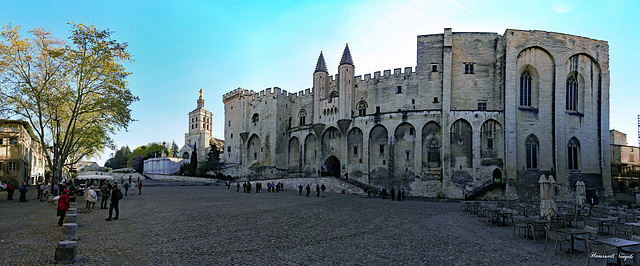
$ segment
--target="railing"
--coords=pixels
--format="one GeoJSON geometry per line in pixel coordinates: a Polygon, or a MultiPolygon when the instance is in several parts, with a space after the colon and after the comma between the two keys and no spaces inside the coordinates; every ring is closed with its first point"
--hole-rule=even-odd
{"type": "Polygon", "coordinates": [[[475,188],[470,192],[469,193],[465,193],[465,199],[472,199],[482,194],[491,189],[498,187],[505,186],[505,183],[501,183],[502,179],[496,180],[492,178],[488,180],[479,186],[475,188]],[[498,181],[500,182],[495,182],[498,181]]]}

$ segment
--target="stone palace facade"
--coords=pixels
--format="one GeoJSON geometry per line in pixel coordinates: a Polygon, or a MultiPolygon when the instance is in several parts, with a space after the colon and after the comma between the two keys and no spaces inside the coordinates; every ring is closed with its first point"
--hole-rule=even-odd
{"type": "Polygon", "coordinates": [[[321,52],[313,76],[313,88],[292,94],[275,87],[258,92],[239,88],[224,95],[225,115],[225,153],[226,173],[241,177],[257,178],[261,176],[290,177],[328,175],[352,179],[374,187],[403,188],[409,195],[463,199],[491,184],[495,184],[474,197],[504,199],[535,199],[539,193],[538,180],[541,174],[552,175],[557,179],[557,199],[572,200],[577,180],[585,181],[588,189],[595,189],[603,195],[611,196],[609,137],[609,59],[607,42],[578,36],[542,31],[507,30],[504,34],[477,32],[453,32],[448,28],[441,34],[417,36],[417,66],[355,76],[355,62],[347,45],[344,50],[337,74],[330,76],[321,52]]]}

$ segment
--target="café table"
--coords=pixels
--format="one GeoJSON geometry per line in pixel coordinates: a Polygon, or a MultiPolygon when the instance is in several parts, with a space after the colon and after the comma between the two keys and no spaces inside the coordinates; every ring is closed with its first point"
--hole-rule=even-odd
{"type": "Polygon", "coordinates": [[[593,241],[604,244],[616,247],[617,248],[617,252],[618,254],[616,256],[618,265],[621,265],[621,259],[619,255],[622,253],[621,250],[624,247],[632,246],[636,245],[640,245],[640,242],[633,241],[614,237],[615,238],[604,238],[594,239],[593,241]]]}
{"type": "Polygon", "coordinates": [[[565,234],[570,235],[570,246],[569,253],[571,253],[575,250],[574,247],[574,236],[576,235],[585,234],[589,234],[590,232],[585,230],[572,228],[564,228],[560,229],[557,229],[556,232],[559,232],[565,234]]]}
{"type": "Polygon", "coordinates": [[[608,218],[602,217],[600,218],[596,217],[592,217],[591,219],[599,222],[599,227],[603,229],[604,229],[604,223],[607,222],[613,222],[617,220],[614,218],[608,218]]]}

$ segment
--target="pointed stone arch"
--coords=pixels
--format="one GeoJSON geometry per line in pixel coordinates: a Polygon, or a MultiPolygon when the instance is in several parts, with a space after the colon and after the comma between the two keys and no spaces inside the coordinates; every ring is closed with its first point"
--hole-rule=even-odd
{"type": "Polygon", "coordinates": [[[457,170],[460,170],[473,167],[473,150],[472,127],[470,123],[464,119],[457,119],[452,125],[450,131],[450,145],[451,167],[457,170]]]}
{"type": "Polygon", "coordinates": [[[253,134],[248,140],[246,150],[247,148],[247,161],[249,162],[249,166],[253,164],[260,163],[261,163],[262,156],[261,147],[261,142],[260,138],[257,134],[253,134]]]}
{"type": "Polygon", "coordinates": [[[424,125],[422,132],[422,165],[426,172],[431,169],[438,170],[441,168],[441,155],[442,143],[441,139],[442,133],[440,125],[437,122],[431,121],[424,125]]]}
{"type": "Polygon", "coordinates": [[[504,151],[503,149],[504,145],[503,135],[504,137],[503,129],[500,123],[493,119],[489,119],[482,124],[480,134],[481,158],[501,158],[504,151]]]}
{"type": "Polygon", "coordinates": [[[361,129],[357,127],[353,127],[348,133],[347,138],[347,144],[348,148],[347,153],[347,163],[350,167],[349,171],[350,170],[354,170],[355,168],[360,169],[363,162],[363,133],[361,129]]]}
{"type": "Polygon", "coordinates": [[[393,161],[394,165],[394,174],[397,179],[408,178],[414,176],[416,172],[415,165],[415,154],[416,132],[415,128],[412,124],[405,122],[397,126],[394,133],[394,143],[393,147],[394,151],[393,153],[394,159],[393,161]]]}
{"type": "Polygon", "coordinates": [[[316,161],[316,157],[318,156],[317,151],[317,145],[316,136],[312,134],[308,134],[305,139],[304,146],[303,165],[305,166],[305,170],[309,170],[316,171],[316,166],[317,168],[316,161]]]}
{"type": "Polygon", "coordinates": [[[369,161],[371,182],[386,185],[389,174],[388,160],[389,156],[388,141],[388,129],[382,125],[378,124],[371,129],[369,136],[369,161]]]}
{"type": "Polygon", "coordinates": [[[300,143],[297,137],[293,137],[289,140],[288,155],[288,161],[289,169],[295,171],[299,171],[301,170],[300,157],[300,143]]]}

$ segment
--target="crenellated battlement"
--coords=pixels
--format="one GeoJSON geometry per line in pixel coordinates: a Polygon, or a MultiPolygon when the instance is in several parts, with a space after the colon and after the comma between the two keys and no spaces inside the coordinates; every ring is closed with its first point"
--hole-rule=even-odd
{"type": "Polygon", "coordinates": [[[256,93],[255,92],[251,90],[247,90],[240,87],[238,87],[238,88],[234,90],[223,95],[223,103],[225,103],[237,97],[244,96],[248,96],[253,95],[256,93]]]}
{"type": "Polygon", "coordinates": [[[404,72],[402,68],[395,68],[392,75],[390,70],[384,70],[383,72],[377,71],[373,73],[373,79],[371,74],[364,74],[364,78],[360,75],[354,77],[356,83],[367,83],[373,80],[377,81],[381,79],[389,79],[393,78],[400,79],[404,79],[408,77],[417,74],[412,67],[404,67],[404,72]]]}
{"type": "Polygon", "coordinates": [[[303,97],[307,97],[312,95],[311,88],[308,88],[302,91],[298,91],[297,93],[289,93],[289,98],[292,102],[299,98],[303,97]]]}

